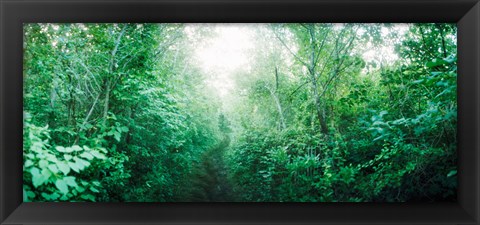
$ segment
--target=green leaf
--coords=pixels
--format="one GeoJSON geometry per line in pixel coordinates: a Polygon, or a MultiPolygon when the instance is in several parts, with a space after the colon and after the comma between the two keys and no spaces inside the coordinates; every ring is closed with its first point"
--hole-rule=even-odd
{"type": "Polygon", "coordinates": [[[33,162],[31,160],[27,160],[24,165],[24,167],[29,167],[33,165],[33,162]]]}
{"type": "Polygon", "coordinates": [[[430,62],[427,62],[426,65],[428,68],[432,68],[438,66],[443,65],[447,63],[445,60],[441,59],[434,59],[430,62]]]}
{"type": "Polygon", "coordinates": [[[100,151],[100,152],[107,153],[108,152],[106,148],[105,148],[100,147],[96,149],[100,151]]]}
{"type": "Polygon", "coordinates": [[[434,72],[429,73],[434,77],[442,74],[443,74],[443,72],[434,71],[434,72]]]}
{"type": "Polygon", "coordinates": [[[86,189],[80,186],[76,186],[75,189],[79,192],[84,192],[85,190],[86,189]]]}
{"type": "Polygon", "coordinates": [[[93,187],[90,187],[90,190],[95,193],[98,193],[99,191],[99,190],[93,187]]]}
{"type": "Polygon", "coordinates": [[[66,149],[62,146],[56,146],[55,149],[60,152],[65,153],[66,151],[66,149]]]}
{"type": "Polygon", "coordinates": [[[53,165],[49,165],[48,168],[51,172],[55,174],[58,173],[59,170],[57,166],[52,164],[53,165]]]}
{"type": "Polygon", "coordinates": [[[85,195],[81,195],[80,197],[85,200],[95,201],[95,197],[93,195],[89,194],[83,194],[85,195]]]}
{"type": "Polygon", "coordinates": [[[451,170],[447,175],[447,177],[449,177],[453,176],[457,174],[457,170],[451,170]]]}
{"type": "Polygon", "coordinates": [[[30,191],[26,191],[27,196],[31,199],[36,197],[36,194],[34,192],[30,191]]]}
{"type": "Polygon", "coordinates": [[[456,61],[457,59],[455,55],[451,55],[448,57],[443,59],[448,63],[452,63],[456,61]]]}
{"type": "Polygon", "coordinates": [[[45,178],[46,179],[48,180],[53,174],[52,173],[48,168],[43,168],[45,169],[42,169],[41,173],[45,178]]]}
{"type": "Polygon", "coordinates": [[[418,84],[424,82],[424,80],[422,79],[418,80],[416,80],[411,83],[415,84],[418,84]]]}
{"type": "Polygon", "coordinates": [[[44,160],[40,160],[39,163],[40,168],[44,168],[48,166],[48,161],[44,160]]]}
{"type": "Polygon", "coordinates": [[[128,132],[129,131],[128,127],[124,126],[120,127],[120,130],[124,132],[128,132]]]}
{"type": "Polygon", "coordinates": [[[94,156],[91,154],[87,152],[83,152],[83,153],[79,155],[79,156],[84,158],[90,160],[94,159],[94,156]]]}
{"type": "Polygon", "coordinates": [[[90,162],[87,161],[77,157],[74,157],[74,160],[75,162],[82,171],[85,167],[86,167],[90,166],[90,162]]]}
{"type": "Polygon", "coordinates": [[[79,173],[81,169],[80,169],[76,163],[71,162],[67,162],[68,166],[74,171],[78,173],[79,173]]]}
{"type": "Polygon", "coordinates": [[[103,154],[97,151],[91,151],[90,153],[94,156],[99,159],[106,159],[106,156],[103,154]]]}
{"type": "Polygon", "coordinates": [[[50,196],[50,197],[52,200],[56,200],[61,196],[57,193],[52,193],[50,196]]]}
{"type": "Polygon", "coordinates": [[[113,136],[114,135],[115,140],[120,141],[121,133],[117,132],[114,132],[113,136]]]}
{"type": "Polygon", "coordinates": [[[70,173],[70,168],[68,164],[64,162],[59,162],[57,165],[58,169],[64,173],[66,175],[68,175],[69,171],[70,173]]]}
{"type": "Polygon", "coordinates": [[[61,190],[59,191],[62,192],[64,195],[68,193],[68,187],[64,180],[58,180],[55,182],[55,186],[59,189],[57,190],[61,190]]]}
{"type": "Polygon", "coordinates": [[[56,163],[58,162],[58,159],[54,156],[56,155],[51,154],[47,154],[46,158],[51,162],[56,163]]]}
{"type": "Polygon", "coordinates": [[[385,116],[384,115],[388,114],[388,111],[384,111],[386,110],[382,111],[381,111],[379,115],[381,117],[385,116]]]}
{"type": "Polygon", "coordinates": [[[46,200],[52,200],[51,195],[50,195],[46,193],[41,193],[41,196],[46,200]]]}
{"type": "Polygon", "coordinates": [[[32,185],[33,183],[34,187],[37,187],[43,184],[48,178],[46,178],[41,174],[39,169],[35,167],[33,167],[30,171],[30,172],[32,176],[32,185]]]}
{"type": "Polygon", "coordinates": [[[75,177],[71,176],[66,176],[68,177],[64,177],[63,179],[68,186],[70,186],[74,187],[78,186],[78,185],[75,180],[75,177]]]}
{"type": "Polygon", "coordinates": [[[69,161],[70,160],[73,158],[71,155],[67,154],[64,155],[65,160],[69,161]]]}
{"type": "Polygon", "coordinates": [[[70,148],[74,151],[82,151],[83,150],[80,146],[76,145],[74,145],[70,148]]]}

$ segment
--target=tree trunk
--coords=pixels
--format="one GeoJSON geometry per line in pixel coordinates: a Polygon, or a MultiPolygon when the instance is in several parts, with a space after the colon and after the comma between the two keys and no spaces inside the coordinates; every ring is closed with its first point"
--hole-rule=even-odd
{"type": "Polygon", "coordinates": [[[445,59],[447,56],[445,41],[445,39],[443,29],[441,25],[439,24],[437,24],[437,26],[440,32],[442,47],[443,55],[445,59]]]}
{"type": "Polygon", "coordinates": [[[273,98],[277,108],[277,110],[279,114],[281,127],[282,129],[286,129],[286,125],[284,116],[282,107],[279,99],[277,95],[271,88],[267,87],[272,97],[273,98]]]}
{"type": "Polygon", "coordinates": [[[104,107],[103,120],[102,127],[105,127],[108,114],[109,106],[110,88],[110,79],[108,79],[106,85],[105,98],[104,107]]]}
{"type": "Polygon", "coordinates": [[[314,96],[315,110],[316,108],[317,118],[319,120],[321,133],[326,134],[328,134],[328,130],[326,121],[325,116],[325,111],[323,107],[322,106],[318,90],[317,82],[314,76],[312,76],[312,82],[311,88],[314,96]]]}
{"type": "Polygon", "coordinates": [[[106,82],[106,86],[104,107],[103,120],[103,124],[102,122],[103,127],[105,127],[108,114],[109,106],[110,90],[111,92],[112,86],[113,74],[115,70],[115,57],[123,35],[124,35],[127,25],[125,25],[122,29],[116,40],[114,49],[112,51],[110,61],[109,70],[109,74],[112,78],[109,78],[107,75],[106,82]]]}
{"type": "MultiPolygon", "coordinates": [[[[126,135],[125,142],[127,145],[131,143],[132,139],[132,134],[134,131],[134,127],[136,126],[131,126],[130,124],[129,129],[129,130],[126,135]]],[[[137,105],[130,109],[130,120],[133,121],[135,120],[136,112],[137,105]]]]}
{"type": "Polygon", "coordinates": [[[314,99],[317,116],[318,120],[319,120],[321,133],[326,134],[328,133],[324,109],[323,109],[318,91],[317,77],[316,70],[316,52],[317,54],[316,44],[315,33],[313,25],[309,25],[311,26],[308,26],[308,31],[310,35],[311,56],[310,57],[310,67],[308,70],[310,74],[311,82],[311,86],[314,99]]]}
{"type": "Polygon", "coordinates": [[[50,107],[51,109],[49,113],[48,122],[49,128],[54,129],[56,124],[55,121],[55,102],[57,98],[57,94],[56,92],[57,86],[57,82],[54,81],[52,82],[53,86],[50,93],[50,107]]]}

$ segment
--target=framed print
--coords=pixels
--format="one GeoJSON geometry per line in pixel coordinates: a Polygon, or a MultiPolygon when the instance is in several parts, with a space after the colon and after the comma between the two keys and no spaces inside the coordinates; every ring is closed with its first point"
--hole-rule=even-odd
{"type": "Polygon", "coordinates": [[[479,107],[480,4],[477,0],[454,1],[165,1],[5,1],[1,3],[1,115],[0,220],[2,224],[91,224],[110,223],[143,224],[199,223],[292,224],[374,224],[479,224],[479,155],[478,151],[479,107]]]}

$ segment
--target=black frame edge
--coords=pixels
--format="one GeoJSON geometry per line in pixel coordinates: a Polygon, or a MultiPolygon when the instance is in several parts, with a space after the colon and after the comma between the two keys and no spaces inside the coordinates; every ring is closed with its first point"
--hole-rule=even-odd
{"type": "Polygon", "coordinates": [[[175,0],[122,0],[118,1],[106,0],[95,1],[89,0],[2,0],[12,10],[16,10],[23,22],[143,22],[147,21],[176,22],[262,22],[360,22],[364,23],[375,22],[457,22],[479,0],[295,0],[175,0]],[[79,16],[79,12],[85,12],[87,16],[79,16]]]}
{"type": "MultiPolygon", "coordinates": [[[[458,54],[464,56],[458,62],[458,72],[465,75],[457,81],[467,87],[465,90],[458,90],[458,96],[468,100],[459,102],[459,112],[476,112],[474,113],[459,113],[459,124],[463,124],[458,128],[459,132],[466,133],[467,130],[474,129],[476,132],[458,137],[459,139],[469,139],[475,143],[475,148],[471,151],[462,151],[459,155],[459,161],[464,162],[474,159],[472,164],[459,163],[459,183],[464,183],[466,179],[471,179],[475,180],[472,186],[459,186],[458,193],[458,200],[460,204],[465,210],[468,213],[480,224],[480,184],[479,179],[480,171],[479,169],[480,155],[479,151],[480,147],[480,135],[479,133],[480,125],[480,29],[480,3],[477,3],[457,24],[465,29],[459,29],[458,38],[458,54]],[[473,200],[465,193],[476,193],[473,200]],[[462,119],[470,122],[460,123],[462,119]],[[475,31],[468,34],[467,30],[475,31]],[[467,80],[466,76],[472,76],[467,80]],[[474,126],[473,128],[468,126],[474,126]]],[[[463,143],[466,141],[461,141],[458,143],[463,143]]]]}
{"type": "Polygon", "coordinates": [[[1,208],[0,223],[7,219],[19,206],[23,202],[22,191],[22,155],[8,149],[15,149],[15,145],[21,148],[22,144],[18,145],[22,135],[23,118],[22,107],[22,72],[15,73],[21,76],[10,76],[7,74],[16,74],[12,72],[22,67],[23,59],[22,60],[23,39],[21,23],[18,17],[8,12],[10,9],[8,2],[1,0],[1,16],[1,45],[2,56],[1,61],[1,86],[0,93],[1,115],[0,119],[1,125],[1,161],[0,174],[1,178],[0,182],[0,194],[1,208]],[[17,54],[7,54],[17,52],[17,54]],[[12,81],[12,77],[17,79],[12,81]],[[18,42],[20,39],[22,43],[18,42]]]}
{"type": "MultiPolygon", "coordinates": [[[[3,80],[4,76],[4,66],[2,65],[4,61],[3,58],[4,51],[0,50],[0,224],[4,221],[6,217],[4,197],[4,180],[3,182],[5,162],[3,152],[4,146],[4,142],[3,137],[4,129],[3,114],[4,110],[3,97],[3,93],[1,90],[4,90],[3,86],[4,82],[3,80]]],[[[4,8],[3,3],[4,2],[0,1],[0,49],[4,49],[4,14],[3,12],[4,8]]]]}
{"type": "MultiPolygon", "coordinates": [[[[15,170],[8,172],[7,168],[19,169],[21,178],[21,155],[16,154],[12,147],[18,146],[18,134],[22,135],[22,130],[18,128],[18,121],[22,124],[22,103],[22,76],[16,77],[6,72],[17,71],[22,61],[21,55],[17,54],[23,43],[18,44],[18,38],[22,39],[22,29],[18,27],[19,24],[41,20],[45,22],[64,22],[75,21],[75,15],[87,8],[76,9],[73,5],[95,6],[92,13],[98,19],[103,8],[119,2],[105,0],[97,2],[89,0],[56,1],[58,0],[24,1],[0,0],[0,127],[0,224],[37,223],[55,223],[74,224],[72,220],[54,221],[35,213],[34,218],[43,218],[43,221],[32,221],[24,217],[34,210],[55,214],[52,210],[59,207],[51,204],[40,205],[22,203],[21,183],[15,170]],[[45,10],[53,8],[66,7],[71,10],[46,15],[45,10]],[[27,7],[23,13],[17,14],[23,7],[27,7]]],[[[471,80],[459,80],[460,85],[467,85],[467,89],[459,92],[459,96],[469,96],[466,101],[459,101],[459,112],[472,112],[458,119],[471,119],[471,121],[463,122],[461,127],[474,132],[466,137],[474,141],[473,151],[468,154],[459,153],[459,158],[473,163],[459,164],[459,182],[474,178],[475,182],[471,187],[459,186],[459,206],[462,210],[455,206],[457,218],[465,218],[457,221],[463,224],[480,224],[479,206],[480,202],[479,155],[480,139],[479,135],[480,111],[479,97],[480,77],[480,4],[477,0],[451,1],[408,1],[364,1],[341,0],[336,3],[332,1],[316,1],[315,4],[330,4],[344,7],[350,4],[373,5],[398,3],[404,11],[408,4],[417,4],[420,8],[440,2],[442,10],[449,10],[454,1],[457,6],[450,15],[432,22],[459,22],[459,26],[465,25],[476,31],[473,36],[462,35],[466,41],[461,41],[459,32],[459,55],[464,52],[471,57],[459,62],[459,73],[472,73],[477,76],[471,80]],[[472,43],[460,47],[461,43],[472,43]],[[465,11],[469,13],[458,14],[465,11]]],[[[102,21],[111,22],[127,22],[152,21],[161,19],[172,22],[172,12],[166,17],[154,17],[149,9],[144,16],[137,11],[145,10],[149,4],[160,3],[170,9],[178,9],[177,7],[191,7],[204,1],[206,8],[211,7],[218,9],[229,1],[219,0],[182,1],[178,4],[171,1],[140,1],[134,11],[135,16],[128,18],[120,16],[121,13],[130,12],[128,7],[116,7],[118,11],[106,12],[102,21]]],[[[242,17],[237,14],[219,13],[207,16],[194,9],[189,15],[179,15],[179,22],[191,22],[200,18],[204,22],[218,22],[224,20],[235,22],[269,22],[281,20],[293,20],[312,21],[316,18],[311,14],[304,17],[281,18],[281,12],[271,17],[242,17]]],[[[205,207],[207,204],[167,204],[163,207],[158,205],[132,204],[136,207],[125,207],[124,213],[139,213],[133,208],[142,208],[149,210],[143,223],[154,223],[149,216],[150,212],[161,209],[168,210],[167,206],[179,209],[191,209],[205,207]]],[[[268,10],[269,4],[284,4],[283,7],[274,8],[283,13],[287,11],[293,2],[274,0],[261,3],[257,1],[249,1],[243,4],[238,0],[229,6],[230,13],[235,5],[245,10],[259,7],[253,14],[268,10]]],[[[110,213],[112,220],[116,214],[111,212],[112,204],[99,204],[99,209],[110,213]]],[[[370,19],[354,13],[350,18],[363,18],[362,22],[379,22],[375,19],[370,19]]],[[[85,222],[91,224],[104,224],[110,221],[97,218],[85,222]]],[[[239,209],[243,207],[219,204],[218,211],[225,212],[222,208],[239,209]]],[[[328,223],[333,225],[334,221],[305,221],[297,224],[328,223]]],[[[382,14],[383,21],[399,22],[388,15],[382,14]]],[[[222,219],[242,218],[242,215],[222,215],[222,219]]],[[[415,16],[415,9],[399,21],[404,21],[415,16]]],[[[94,217],[97,212],[86,209],[88,203],[80,207],[94,217]]],[[[125,6],[135,5],[133,0],[118,1],[125,6]]],[[[209,223],[228,222],[218,220],[214,221],[209,219],[198,222],[209,223]]],[[[183,224],[195,224],[193,222],[184,216],[183,224]]],[[[91,18],[83,18],[84,22],[99,22],[91,18]]],[[[209,215],[214,215],[212,210],[199,210],[209,215]]],[[[264,218],[255,224],[275,223],[266,221],[264,218]]],[[[186,213],[197,219],[198,213],[192,212],[186,213]]],[[[440,223],[457,224],[453,221],[435,221],[440,223]]],[[[252,209],[263,211],[265,204],[252,209]]],[[[428,21],[428,16],[422,16],[420,22],[428,21]]],[[[301,1],[301,4],[313,4],[312,1],[301,1]]],[[[421,223],[432,224],[432,221],[420,220],[421,223]]],[[[137,223],[141,220],[128,221],[122,223],[137,223]]],[[[329,13],[321,20],[328,21],[329,13]]],[[[309,204],[293,204],[302,207],[309,204]]],[[[255,215],[255,211],[250,211],[250,216],[255,215]]],[[[342,22],[348,21],[348,18],[342,18],[342,22]]],[[[368,223],[378,223],[382,221],[378,220],[368,223]]],[[[168,223],[180,224],[173,220],[168,223]]],[[[289,224],[287,222],[281,223],[277,221],[276,224],[289,224]]],[[[157,223],[167,224],[158,220],[157,223]]],[[[246,218],[252,225],[250,218],[246,218]]],[[[289,214],[288,210],[282,212],[289,214]]],[[[75,209],[70,207],[63,208],[75,209]]]]}
{"type": "MultiPolygon", "coordinates": [[[[476,160],[474,160],[472,165],[459,164],[459,169],[463,173],[468,170],[473,172],[464,176],[460,174],[459,179],[472,179],[476,182],[470,187],[459,187],[459,202],[466,211],[476,220],[477,224],[480,224],[480,168],[479,164],[480,160],[480,107],[480,30],[480,1],[457,23],[461,26],[465,26],[475,31],[468,35],[463,35],[462,39],[470,39],[463,42],[459,38],[459,44],[471,43],[471,46],[466,46],[458,49],[465,51],[467,55],[472,57],[465,57],[459,63],[459,70],[465,70],[465,72],[475,75],[474,81],[476,88],[469,94],[474,96],[469,103],[473,105],[475,114],[474,117],[474,124],[476,128],[474,133],[475,147],[476,151],[468,152],[464,151],[465,154],[460,154],[460,162],[467,161],[469,156],[476,160]],[[475,193],[475,197],[472,202],[466,194],[470,192],[475,193]],[[466,61],[464,65],[460,65],[462,61],[466,61]]],[[[467,104],[464,109],[466,110],[467,104]]]]}
{"type": "Polygon", "coordinates": [[[423,204],[409,205],[409,210],[405,210],[405,206],[400,204],[386,204],[381,206],[369,203],[363,204],[347,204],[339,205],[326,203],[321,205],[309,204],[242,204],[236,205],[220,203],[209,205],[198,203],[164,203],[160,204],[152,203],[130,203],[126,204],[96,203],[24,203],[3,223],[6,224],[122,224],[187,224],[191,225],[198,224],[275,224],[279,225],[290,224],[300,225],[327,224],[456,224],[477,224],[458,204],[423,204]],[[292,212],[292,208],[300,208],[302,212],[292,212]],[[323,220],[317,220],[315,216],[321,216],[323,220]],[[415,218],[410,218],[412,213],[417,214],[415,218]],[[377,214],[372,217],[372,209],[377,214]]]}

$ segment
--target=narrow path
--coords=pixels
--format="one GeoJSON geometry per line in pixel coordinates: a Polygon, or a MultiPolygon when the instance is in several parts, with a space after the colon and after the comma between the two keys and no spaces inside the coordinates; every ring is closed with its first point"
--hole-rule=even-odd
{"type": "Polygon", "coordinates": [[[231,186],[228,181],[226,168],[225,167],[225,163],[223,158],[225,150],[229,145],[230,139],[226,136],[220,144],[213,148],[205,152],[201,159],[200,163],[196,165],[192,175],[190,197],[190,201],[197,202],[229,202],[234,200],[233,197],[231,186]]]}

